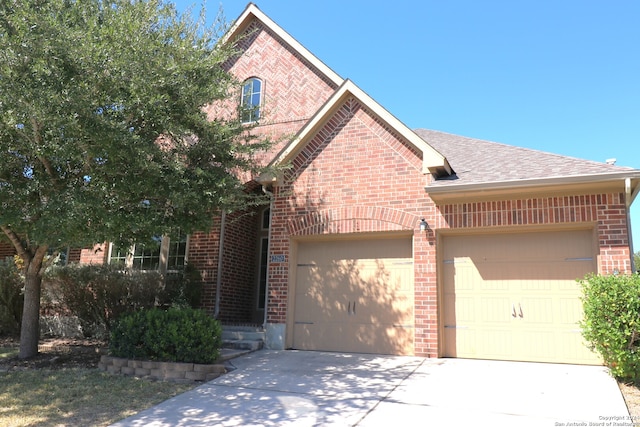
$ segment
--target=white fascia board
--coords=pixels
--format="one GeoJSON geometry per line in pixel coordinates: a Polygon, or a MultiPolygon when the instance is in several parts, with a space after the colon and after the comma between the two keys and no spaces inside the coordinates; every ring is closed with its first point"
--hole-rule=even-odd
{"type": "MultiPolygon", "coordinates": [[[[451,194],[474,191],[480,192],[513,188],[544,187],[562,185],[593,183],[600,183],[620,181],[622,184],[627,177],[634,180],[640,180],[640,174],[640,170],[630,170],[610,173],[553,177],[492,182],[484,183],[462,184],[448,186],[444,185],[432,186],[426,186],[425,189],[429,194],[451,194]]],[[[640,186],[640,181],[636,182],[636,191],[640,186]]]]}
{"type": "Polygon", "coordinates": [[[413,146],[423,154],[423,173],[428,173],[436,168],[444,170],[449,175],[452,171],[446,158],[385,109],[357,86],[348,78],[323,106],[307,123],[299,133],[274,159],[271,164],[281,164],[291,160],[305,140],[316,132],[349,95],[353,96],[388,125],[409,141],[413,146]]]}
{"type": "Polygon", "coordinates": [[[249,3],[243,12],[234,23],[222,39],[223,44],[232,41],[241,34],[247,26],[254,18],[260,21],[294,50],[315,67],[337,86],[340,86],[345,80],[336,73],[313,54],[278,25],[265,14],[253,3],[249,3]]]}

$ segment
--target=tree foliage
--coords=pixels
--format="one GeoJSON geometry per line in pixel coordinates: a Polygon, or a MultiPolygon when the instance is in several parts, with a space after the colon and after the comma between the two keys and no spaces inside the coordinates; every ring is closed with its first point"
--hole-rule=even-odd
{"type": "MultiPolygon", "coordinates": [[[[174,6],[161,0],[6,0],[0,3],[0,192],[0,227],[25,263],[25,318],[33,320],[34,300],[39,293],[43,260],[50,249],[93,244],[105,241],[124,243],[149,240],[153,235],[169,234],[178,228],[187,233],[208,229],[219,209],[232,210],[250,202],[238,173],[253,170],[252,153],[267,146],[254,138],[236,117],[225,119],[207,117],[203,107],[212,102],[221,102],[236,94],[236,83],[223,64],[234,55],[232,47],[217,43],[225,24],[221,19],[213,28],[177,13],[174,6]]],[[[22,325],[34,332],[31,320],[22,325]]],[[[21,356],[36,354],[21,348],[21,356]]]]}

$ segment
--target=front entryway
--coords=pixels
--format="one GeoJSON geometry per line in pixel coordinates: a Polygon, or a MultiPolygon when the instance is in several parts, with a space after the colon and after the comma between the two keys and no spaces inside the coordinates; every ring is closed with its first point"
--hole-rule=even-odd
{"type": "Polygon", "coordinates": [[[597,270],[593,230],[564,230],[560,231],[445,236],[442,240],[442,261],[443,307],[442,311],[444,347],[444,356],[451,357],[585,364],[600,364],[601,360],[584,346],[579,323],[582,317],[581,288],[575,280],[597,270]]]}
{"type": "Polygon", "coordinates": [[[293,347],[297,349],[408,355],[413,354],[414,340],[414,273],[411,236],[355,240],[309,241],[298,242],[296,269],[293,338],[293,347]]]}

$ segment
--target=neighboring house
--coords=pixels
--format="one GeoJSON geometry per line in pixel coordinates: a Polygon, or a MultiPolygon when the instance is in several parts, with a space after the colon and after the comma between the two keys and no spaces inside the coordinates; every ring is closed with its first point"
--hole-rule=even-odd
{"type": "MultiPolygon", "coordinates": [[[[580,286],[574,280],[590,273],[627,274],[633,271],[628,210],[640,187],[640,170],[572,158],[427,130],[412,131],[354,84],[334,72],[250,3],[225,38],[228,43],[245,34],[238,44],[242,54],[228,63],[229,71],[245,84],[239,97],[244,121],[259,123],[257,131],[277,137],[288,136],[261,160],[265,163],[291,166],[283,175],[255,177],[256,187],[271,196],[271,205],[252,212],[223,215],[211,232],[163,243],[161,252],[138,250],[128,262],[165,269],[187,260],[202,271],[205,283],[204,306],[224,323],[264,325],[269,347],[335,351],[576,363],[599,363],[583,344],[577,321],[581,318],[580,286]]],[[[125,261],[127,257],[107,245],[81,253],[81,262],[125,261]]],[[[211,116],[220,112],[211,106],[211,116]]]]}

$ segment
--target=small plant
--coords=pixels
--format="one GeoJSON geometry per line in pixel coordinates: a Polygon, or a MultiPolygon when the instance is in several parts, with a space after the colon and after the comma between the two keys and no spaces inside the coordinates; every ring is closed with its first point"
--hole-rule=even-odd
{"type": "Polygon", "coordinates": [[[188,308],[171,308],[167,310],[155,309],[145,310],[123,316],[112,330],[109,349],[112,355],[117,357],[174,362],[203,363],[203,364],[214,363],[218,358],[220,353],[222,329],[219,322],[200,310],[188,308]]]}
{"type": "Polygon", "coordinates": [[[10,257],[0,261],[0,335],[16,335],[20,330],[24,297],[22,291],[23,281],[18,267],[15,262],[14,258],[10,257]]]}
{"type": "Polygon", "coordinates": [[[583,288],[583,299],[584,319],[581,324],[584,337],[591,349],[600,354],[614,376],[621,379],[637,381],[640,377],[640,275],[621,275],[601,276],[591,275],[580,281],[583,288]]]}

